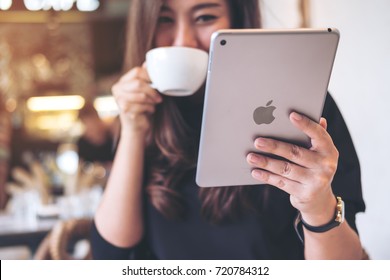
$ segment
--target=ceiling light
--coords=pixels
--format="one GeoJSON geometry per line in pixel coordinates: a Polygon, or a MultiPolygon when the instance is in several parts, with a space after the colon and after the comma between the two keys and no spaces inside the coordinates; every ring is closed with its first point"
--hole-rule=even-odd
{"type": "Polygon", "coordinates": [[[31,111],[35,112],[44,111],[54,111],[75,110],[79,110],[84,106],[85,102],[84,98],[78,95],[71,95],[67,96],[52,96],[36,97],[32,97],[27,100],[27,108],[31,111]]]}
{"type": "Polygon", "coordinates": [[[12,0],[1,0],[0,3],[0,10],[9,10],[11,8],[12,4],[12,0]]]}
{"type": "Polygon", "coordinates": [[[100,117],[102,118],[119,115],[118,114],[119,112],[117,104],[113,96],[99,96],[101,97],[97,97],[94,101],[94,106],[100,117]]]}

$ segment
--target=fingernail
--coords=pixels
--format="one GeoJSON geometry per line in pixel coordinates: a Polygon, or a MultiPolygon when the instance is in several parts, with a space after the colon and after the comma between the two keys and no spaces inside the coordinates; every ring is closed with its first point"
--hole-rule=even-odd
{"type": "Polygon", "coordinates": [[[291,118],[293,118],[293,119],[298,121],[302,120],[302,116],[299,114],[295,112],[292,112],[291,114],[291,118]]]}
{"type": "Polygon", "coordinates": [[[262,176],[263,172],[261,170],[257,169],[252,171],[252,175],[255,179],[262,180],[262,176]]]}
{"type": "Polygon", "coordinates": [[[256,155],[252,154],[249,154],[248,157],[249,162],[254,163],[255,163],[257,158],[256,155]]]}
{"type": "Polygon", "coordinates": [[[258,147],[265,147],[267,144],[267,140],[263,138],[257,138],[255,142],[255,146],[258,147]]]}

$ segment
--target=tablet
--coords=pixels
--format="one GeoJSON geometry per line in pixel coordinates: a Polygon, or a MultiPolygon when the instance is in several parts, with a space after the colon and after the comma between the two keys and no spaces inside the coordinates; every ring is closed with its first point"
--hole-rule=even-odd
{"type": "Polygon", "coordinates": [[[293,111],[299,112],[318,122],[322,113],[339,39],[338,29],[328,28],[326,29],[294,29],[280,30],[264,29],[220,30],[212,35],[211,40],[207,79],[196,178],[197,185],[204,187],[262,184],[251,176],[252,167],[246,161],[247,154],[252,151],[258,152],[254,147],[254,139],[260,136],[274,138],[307,147],[311,144],[308,137],[292,125],[288,115],[293,111]]]}

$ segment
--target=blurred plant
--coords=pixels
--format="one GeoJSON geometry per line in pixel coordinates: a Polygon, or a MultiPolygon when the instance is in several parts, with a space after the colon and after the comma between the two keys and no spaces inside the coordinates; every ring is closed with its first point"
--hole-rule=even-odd
{"type": "Polygon", "coordinates": [[[15,167],[11,172],[14,179],[17,183],[7,183],[6,188],[7,192],[12,196],[14,196],[20,193],[28,191],[37,191],[39,194],[41,202],[44,205],[51,203],[50,182],[49,178],[41,164],[37,161],[32,161],[30,165],[30,172],[20,167],[15,167]]]}

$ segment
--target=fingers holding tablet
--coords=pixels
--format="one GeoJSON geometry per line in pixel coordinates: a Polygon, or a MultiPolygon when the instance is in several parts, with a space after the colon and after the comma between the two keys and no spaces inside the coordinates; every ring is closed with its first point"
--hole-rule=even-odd
{"type": "Polygon", "coordinates": [[[326,120],[322,119],[319,124],[302,115],[292,113],[290,117],[291,121],[294,125],[310,137],[312,144],[311,148],[300,147],[294,144],[268,138],[259,137],[254,142],[254,147],[262,154],[252,153],[247,154],[247,162],[254,168],[251,173],[252,177],[260,181],[277,187],[285,191],[294,197],[298,201],[307,201],[311,198],[326,192],[330,187],[335,173],[337,169],[338,157],[338,152],[326,130],[326,120]]]}

